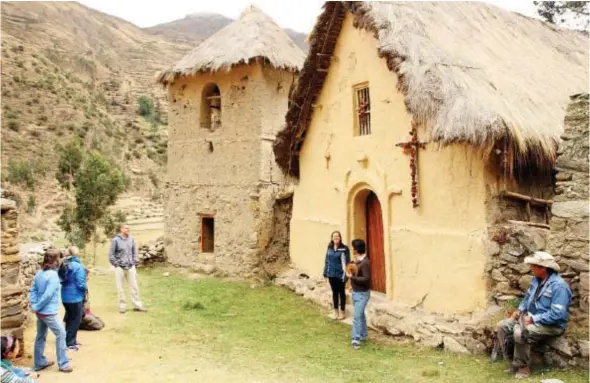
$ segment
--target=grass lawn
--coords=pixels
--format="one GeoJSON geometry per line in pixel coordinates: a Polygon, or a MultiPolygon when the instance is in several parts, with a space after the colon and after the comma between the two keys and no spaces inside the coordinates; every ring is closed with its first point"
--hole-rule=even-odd
{"type": "MultiPolygon", "coordinates": [[[[440,351],[420,349],[414,346],[393,344],[384,340],[370,343],[359,351],[352,350],[349,343],[350,329],[347,325],[332,322],[311,303],[284,289],[274,286],[251,288],[249,284],[208,278],[189,279],[186,275],[174,274],[168,277],[162,276],[162,270],[142,270],[139,278],[143,301],[150,310],[149,314],[136,314],[120,323],[116,330],[113,351],[130,342],[141,346],[142,352],[157,355],[171,353],[184,364],[190,364],[192,355],[201,355],[217,364],[261,378],[253,381],[296,382],[507,382],[514,380],[503,373],[505,363],[490,364],[485,356],[474,357],[455,355],[440,351]]],[[[91,299],[102,306],[109,295],[111,309],[116,310],[114,279],[110,275],[92,277],[91,299]]],[[[580,371],[558,371],[539,375],[524,381],[537,382],[542,378],[554,377],[568,383],[588,382],[588,373],[580,371]]],[[[219,378],[216,383],[224,382],[223,378],[219,378]]]]}

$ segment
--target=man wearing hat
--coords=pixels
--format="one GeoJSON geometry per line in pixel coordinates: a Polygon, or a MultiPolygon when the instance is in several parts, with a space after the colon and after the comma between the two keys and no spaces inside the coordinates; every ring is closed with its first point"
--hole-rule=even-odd
{"type": "Polygon", "coordinates": [[[553,256],[545,252],[535,252],[533,256],[525,257],[524,262],[530,265],[531,272],[534,276],[524,298],[510,319],[501,321],[496,330],[505,360],[509,360],[513,349],[512,367],[505,371],[509,373],[516,373],[516,378],[525,378],[530,376],[530,349],[531,345],[563,334],[566,328],[569,315],[569,307],[572,293],[566,282],[558,275],[559,267],[553,256]]]}

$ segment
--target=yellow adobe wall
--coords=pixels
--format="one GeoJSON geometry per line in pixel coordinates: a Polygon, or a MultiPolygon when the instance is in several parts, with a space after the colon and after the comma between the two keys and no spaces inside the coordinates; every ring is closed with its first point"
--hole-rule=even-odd
{"type": "MultiPolygon", "coordinates": [[[[341,230],[347,244],[352,240],[352,195],[367,185],[377,194],[383,209],[384,233],[388,298],[411,307],[424,299],[423,308],[437,312],[460,313],[479,310],[485,306],[486,292],[484,272],[486,223],[484,162],[474,151],[464,145],[454,145],[439,149],[432,143],[419,153],[419,209],[413,209],[411,199],[409,157],[394,144],[408,140],[411,127],[411,118],[406,111],[403,95],[396,90],[397,79],[378,56],[374,37],[364,31],[353,28],[350,13],[344,23],[335,52],[335,56],[314,113],[300,156],[301,179],[295,190],[290,242],[290,252],[293,263],[313,275],[321,275],[326,247],[331,230],[341,230]],[[353,137],[353,85],[367,81],[370,87],[372,136],[353,137]],[[329,163],[325,158],[329,152],[329,163]]],[[[424,131],[419,131],[419,139],[427,139],[424,131]]]]}

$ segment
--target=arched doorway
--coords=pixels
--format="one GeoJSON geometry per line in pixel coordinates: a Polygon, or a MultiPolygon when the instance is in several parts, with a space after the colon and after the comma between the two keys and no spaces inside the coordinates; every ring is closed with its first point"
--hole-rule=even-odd
{"type": "Polygon", "coordinates": [[[372,290],[384,293],[386,293],[386,269],[384,239],[382,211],[380,202],[376,194],[369,189],[361,189],[354,197],[352,216],[352,239],[357,238],[365,240],[367,244],[367,253],[371,262],[371,270],[372,290]]]}

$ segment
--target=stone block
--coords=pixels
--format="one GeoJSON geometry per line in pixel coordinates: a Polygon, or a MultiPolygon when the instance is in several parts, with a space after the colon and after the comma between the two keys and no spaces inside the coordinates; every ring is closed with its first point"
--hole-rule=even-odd
{"type": "Polygon", "coordinates": [[[588,263],[586,262],[577,261],[573,260],[575,261],[569,261],[568,263],[571,268],[579,272],[586,272],[590,271],[590,268],[588,263]]]}
{"type": "Polygon", "coordinates": [[[533,277],[532,275],[523,275],[519,280],[519,287],[520,287],[522,291],[526,291],[530,285],[531,281],[532,281],[533,277]]]}
{"type": "Polygon", "coordinates": [[[580,350],[580,353],[583,358],[587,360],[589,359],[589,341],[587,340],[579,340],[578,342],[578,346],[580,350]]]}
{"type": "Polygon", "coordinates": [[[570,218],[579,219],[588,218],[589,214],[589,206],[588,201],[581,200],[579,201],[571,201],[557,202],[553,204],[552,209],[552,215],[563,218],[570,218]]]}
{"type": "Polygon", "coordinates": [[[515,256],[504,253],[503,252],[500,256],[501,259],[509,263],[515,264],[521,262],[519,258],[515,256]]]}
{"type": "Polygon", "coordinates": [[[1,324],[1,328],[3,329],[20,327],[24,322],[26,317],[22,314],[17,314],[10,316],[2,317],[1,324]]]}
{"type": "Polygon", "coordinates": [[[456,353],[466,354],[470,354],[469,350],[455,339],[451,337],[447,336],[444,336],[443,339],[444,349],[451,352],[456,353]]]}
{"type": "Polygon", "coordinates": [[[492,279],[498,282],[505,282],[509,280],[502,274],[502,273],[499,269],[493,269],[491,275],[492,279]]]}

